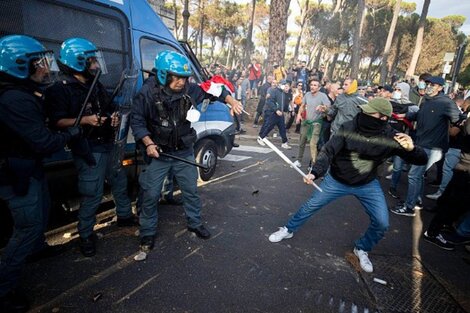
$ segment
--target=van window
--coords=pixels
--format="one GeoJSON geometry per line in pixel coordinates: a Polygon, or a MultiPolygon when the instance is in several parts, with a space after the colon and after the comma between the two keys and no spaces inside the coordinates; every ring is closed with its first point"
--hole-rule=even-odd
{"type": "Polygon", "coordinates": [[[128,36],[125,31],[128,27],[127,18],[119,11],[89,2],[63,1],[61,3],[44,0],[1,0],[0,5],[0,36],[11,34],[23,34],[31,36],[40,41],[46,48],[54,51],[56,58],[59,56],[60,44],[66,39],[73,37],[81,37],[91,41],[103,52],[108,71],[108,74],[102,76],[100,81],[107,87],[112,88],[118,81],[122,72],[130,61],[130,48],[128,36]]]}
{"type": "MultiPolygon", "coordinates": [[[[141,58],[142,68],[147,71],[153,70],[154,66],[154,62],[156,57],[158,53],[164,50],[169,50],[174,51],[182,53],[176,49],[172,46],[165,43],[161,42],[148,38],[142,38],[140,41],[141,58]]],[[[193,74],[190,78],[190,82],[200,83],[201,81],[195,73],[194,67],[191,63],[193,74]]],[[[148,73],[144,73],[144,78],[148,78],[148,73]]]]}

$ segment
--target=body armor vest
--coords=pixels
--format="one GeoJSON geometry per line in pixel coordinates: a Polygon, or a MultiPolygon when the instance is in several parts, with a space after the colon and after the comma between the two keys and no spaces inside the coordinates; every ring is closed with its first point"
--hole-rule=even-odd
{"type": "Polygon", "coordinates": [[[167,100],[165,101],[162,95],[162,87],[158,85],[155,88],[153,103],[158,115],[149,121],[149,128],[152,134],[152,140],[165,152],[172,152],[191,148],[196,140],[197,136],[195,131],[191,126],[190,122],[186,120],[186,114],[193,104],[193,100],[186,93],[178,100],[173,101],[167,100]]]}

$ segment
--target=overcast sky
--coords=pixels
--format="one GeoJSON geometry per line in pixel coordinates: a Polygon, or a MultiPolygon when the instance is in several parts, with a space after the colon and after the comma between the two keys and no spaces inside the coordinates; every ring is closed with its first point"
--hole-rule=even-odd
{"type": "MultiPolygon", "coordinates": [[[[470,35],[470,0],[431,0],[428,15],[430,17],[441,18],[450,15],[462,15],[466,16],[466,20],[464,24],[461,29],[466,35],[470,35]]],[[[415,0],[410,2],[416,2],[417,6],[416,12],[420,15],[424,1],[425,0],[415,0]]]]}

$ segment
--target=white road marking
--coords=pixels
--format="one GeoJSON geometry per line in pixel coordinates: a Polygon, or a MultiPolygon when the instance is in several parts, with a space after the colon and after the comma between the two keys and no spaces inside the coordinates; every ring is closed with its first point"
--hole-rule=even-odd
{"type": "Polygon", "coordinates": [[[246,160],[251,158],[253,157],[247,156],[242,156],[230,154],[228,154],[223,158],[219,159],[222,160],[227,161],[238,162],[246,160]]]}
{"type": "Polygon", "coordinates": [[[238,147],[236,147],[231,150],[233,151],[252,152],[260,153],[265,154],[270,153],[273,151],[269,148],[266,148],[254,146],[241,145],[238,147]]]}

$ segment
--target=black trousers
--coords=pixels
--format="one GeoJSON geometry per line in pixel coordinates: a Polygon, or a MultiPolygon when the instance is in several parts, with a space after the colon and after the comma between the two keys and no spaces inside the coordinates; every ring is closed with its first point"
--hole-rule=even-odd
{"type": "Polygon", "coordinates": [[[470,173],[464,171],[454,170],[452,178],[442,195],[437,199],[437,211],[429,226],[427,231],[429,236],[437,236],[444,226],[450,226],[459,219],[459,218],[470,210],[470,173]]]}

